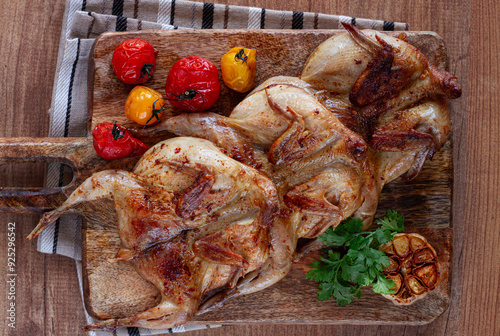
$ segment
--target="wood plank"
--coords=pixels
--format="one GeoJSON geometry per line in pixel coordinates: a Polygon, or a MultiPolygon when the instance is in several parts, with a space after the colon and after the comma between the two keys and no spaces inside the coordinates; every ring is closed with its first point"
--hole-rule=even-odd
{"type": "Polygon", "coordinates": [[[500,238],[500,194],[498,186],[500,185],[500,117],[499,110],[500,98],[498,94],[500,87],[500,59],[496,45],[500,39],[500,27],[493,23],[499,19],[500,5],[497,1],[486,6],[472,6],[471,18],[477,25],[472,25],[470,51],[471,60],[469,70],[471,79],[469,87],[466,142],[471,147],[466,153],[467,166],[466,173],[466,198],[469,202],[464,208],[464,221],[463,280],[467,287],[461,290],[462,299],[461,306],[463,317],[461,323],[462,334],[500,335],[500,306],[499,302],[500,268],[499,252],[500,238]],[[482,275],[477,277],[473,273],[482,275]]]}
{"type": "MultiPolygon", "coordinates": [[[[39,220],[39,215],[21,214],[1,214],[0,216],[0,263],[1,267],[0,290],[2,297],[0,305],[1,314],[0,334],[7,336],[30,335],[84,335],[80,328],[85,322],[75,269],[75,262],[67,257],[40,254],[35,243],[27,241],[25,237],[39,220]],[[16,294],[16,329],[9,327],[7,323],[7,266],[7,232],[9,222],[16,222],[16,267],[17,273],[16,294]]],[[[47,112],[51,103],[53,76],[56,70],[57,54],[65,5],[65,1],[42,0],[36,1],[1,1],[0,24],[0,60],[1,78],[0,82],[2,121],[0,125],[0,137],[42,137],[48,134],[49,116],[47,112]]],[[[43,163],[31,164],[0,164],[0,187],[35,187],[43,185],[45,167],[43,163]]]]}
{"type": "MultiPolygon", "coordinates": [[[[453,168],[451,144],[449,141],[432,161],[428,162],[419,177],[410,183],[404,183],[399,180],[388,185],[381,196],[378,215],[382,215],[388,207],[400,211],[407,217],[407,230],[423,231],[426,236],[431,236],[440,256],[443,270],[443,280],[437,290],[425,299],[407,307],[394,307],[390,302],[367,290],[363,291],[364,299],[341,309],[332,301],[316,302],[317,284],[304,278],[311,261],[319,255],[312,255],[297,263],[287,277],[271,288],[247,297],[234,300],[215,312],[194,318],[192,323],[199,321],[215,324],[250,323],[320,323],[324,324],[341,323],[402,323],[411,324],[428,323],[441,314],[449,304],[451,286],[448,275],[451,261],[451,195],[453,168]]],[[[256,49],[259,56],[257,83],[276,75],[297,75],[311,52],[331,35],[332,31],[211,31],[172,31],[104,34],[97,40],[94,51],[94,81],[92,107],[92,125],[106,121],[115,120],[126,125],[134,125],[123,116],[122,106],[132,86],[123,84],[114,76],[111,66],[111,56],[117,45],[123,40],[139,36],[151,42],[159,51],[155,76],[146,85],[162,92],[169,68],[179,59],[188,55],[201,54],[219,66],[219,61],[224,51],[235,45],[243,45],[256,49]],[[299,43],[303,48],[289,52],[299,43]]],[[[86,305],[92,315],[101,319],[130,316],[158,303],[159,295],[158,290],[137,275],[131,266],[120,263],[110,263],[108,259],[114,257],[120,247],[113,204],[107,202],[93,202],[80,210],[87,216],[83,245],[86,305]]],[[[408,33],[409,42],[417,46],[430,60],[441,68],[446,67],[446,55],[443,41],[433,33],[408,33]]],[[[223,86],[221,98],[213,110],[226,115],[245,96],[232,92],[223,86]]]]}
{"type": "MultiPolygon", "coordinates": [[[[417,232],[429,238],[429,243],[435,247],[440,260],[441,282],[436,290],[432,292],[425,298],[410,306],[395,306],[389,301],[365,288],[362,291],[363,298],[345,307],[339,307],[334,301],[320,302],[316,301],[317,284],[305,279],[305,275],[310,269],[309,264],[319,258],[319,253],[312,253],[294,265],[290,273],[277,284],[263,291],[233,300],[213,312],[195,317],[189,324],[201,321],[211,324],[282,323],[332,324],[369,324],[392,323],[418,324],[431,322],[447,308],[451,289],[449,266],[451,259],[452,229],[411,229],[407,232],[417,232]]],[[[145,280],[139,277],[132,267],[123,263],[112,263],[107,260],[114,257],[120,246],[117,230],[96,230],[86,229],[84,233],[85,239],[84,245],[87,249],[87,279],[86,294],[88,298],[87,305],[89,312],[103,318],[121,317],[139,313],[145,309],[156,305],[160,299],[158,290],[145,280]]]]}

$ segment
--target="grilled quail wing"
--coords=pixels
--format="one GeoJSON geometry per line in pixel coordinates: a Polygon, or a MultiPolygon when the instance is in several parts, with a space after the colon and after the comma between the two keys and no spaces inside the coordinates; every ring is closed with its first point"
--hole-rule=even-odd
{"type": "Polygon", "coordinates": [[[344,24],[348,32],[336,35],[323,43],[313,52],[304,67],[301,77],[309,86],[309,90],[347,126],[363,136],[371,148],[378,152],[373,157],[381,183],[386,183],[406,172],[405,179],[411,179],[416,177],[427,159],[440,149],[449,136],[450,123],[446,100],[461,97],[461,88],[456,77],[445,71],[439,70],[417,49],[403,40],[372,30],[359,30],[350,24],[344,24]],[[394,152],[392,155],[379,155],[380,152],[394,152]]]}

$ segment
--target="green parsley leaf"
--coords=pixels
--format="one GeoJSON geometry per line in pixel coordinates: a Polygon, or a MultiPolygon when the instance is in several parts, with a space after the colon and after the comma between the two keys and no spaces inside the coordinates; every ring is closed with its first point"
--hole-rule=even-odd
{"type": "Polygon", "coordinates": [[[333,282],[321,282],[319,285],[318,295],[317,297],[318,301],[325,301],[329,299],[333,294],[335,287],[335,283],[333,282]]]}
{"type": "Polygon", "coordinates": [[[395,285],[394,281],[390,279],[387,279],[384,275],[379,272],[377,276],[377,281],[373,283],[373,290],[375,293],[388,294],[394,294],[395,290],[392,289],[395,285]]]}
{"type": "Polygon", "coordinates": [[[359,300],[361,296],[360,287],[372,284],[374,292],[385,294],[393,294],[394,281],[388,279],[382,274],[383,266],[388,266],[390,261],[387,255],[383,252],[378,250],[379,246],[392,240],[396,232],[404,231],[404,217],[395,211],[387,210],[386,217],[376,221],[381,226],[373,232],[360,232],[363,224],[360,219],[350,218],[339,224],[335,230],[330,228],[322,235],[317,238],[327,246],[342,247],[347,250],[343,253],[329,250],[326,258],[321,257],[319,261],[311,263],[311,270],[307,273],[306,278],[319,282],[318,300],[323,301],[333,297],[340,306],[348,305],[356,296],[359,300]]]}
{"type": "Polygon", "coordinates": [[[326,230],[324,234],[318,237],[319,240],[326,246],[343,246],[347,241],[350,237],[349,235],[343,235],[335,233],[332,227],[331,227],[326,230]]]}
{"type": "Polygon", "coordinates": [[[360,232],[363,224],[362,220],[357,218],[349,217],[351,218],[349,218],[342,222],[342,226],[345,230],[351,234],[356,234],[360,232]]]}
{"type": "Polygon", "coordinates": [[[392,240],[395,234],[395,232],[391,232],[391,231],[380,228],[379,228],[374,231],[374,236],[377,241],[381,244],[383,244],[387,243],[392,240]]]}
{"type": "Polygon", "coordinates": [[[311,279],[318,282],[329,282],[335,279],[338,270],[340,266],[340,253],[329,250],[328,253],[328,258],[321,258],[321,261],[316,261],[310,264],[312,270],[306,274],[306,278],[311,279]]]}
{"type": "MultiPolygon", "coordinates": [[[[332,285],[332,294],[339,306],[343,306],[349,304],[360,289],[358,288],[338,278],[337,277],[332,285]]],[[[320,291],[321,289],[321,284],[320,285],[320,291]]],[[[318,295],[319,297],[319,292],[318,295]]]]}
{"type": "Polygon", "coordinates": [[[363,286],[367,285],[366,282],[366,274],[365,276],[366,269],[363,265],[355,260],[353,261],[348,258],[344,258],[340,264],[341,272],[342,279],[346,281],[352,281],[356,285],[363,286]]]}
{"type": "Polygon", "coordinates": [[[324,245],[329,246],[335,246],[339,247],[349,243],[355,236],[352,235],[360,232],[363,224],[361,220],[350,217],[337,226],[337,227],[334,231],[331,227],[326,230],[324,234],[318,237],[318,238],[324,245]]]}
{"type": "Polygon", "coordinates": [[[404,217],[396,211],[388,210],[386,212],[386,217],[376,220],[377,224],[381,225],[381,229],[385,230],[400,232],[404,232],[404,217]]]}

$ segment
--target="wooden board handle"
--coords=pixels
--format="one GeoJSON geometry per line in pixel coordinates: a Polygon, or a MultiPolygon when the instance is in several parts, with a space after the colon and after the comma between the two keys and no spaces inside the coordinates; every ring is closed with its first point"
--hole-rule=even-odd
{"type": "Polygon", "coordinates": [[[39,213],[56,208],[66,199],[67,193],[74,189],[77,183],[78,168],[82,165],[82,158],[89,148],[89,142],[87,138],[29,138],[0,138],[0,164],[14,162],[57,162],[64,163],[73,168],[74,172],[73,181],[65,187],[51,188],[0,188],[0,212],[31,213],[39,213]]]}

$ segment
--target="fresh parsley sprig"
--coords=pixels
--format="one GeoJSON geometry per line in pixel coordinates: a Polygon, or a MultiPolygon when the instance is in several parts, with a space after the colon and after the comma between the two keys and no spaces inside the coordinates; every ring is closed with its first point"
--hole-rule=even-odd
{"type": "Polygon", "coordinates": [[[331,227],[322,235],[317,238],[326,246],[341,247],[346,249],[345,253],[329,250],[326,258],[321,257],[319,261],[311,263],[311,270],[307,273],[306,278],[319,282],[318,301],[324,301],[333,296],[340,307],[349,304],[356,296],[359,300],[361,296],[360,287],[372,284],[373,292],[385,294],[394,294],[392,288],[395,283],[382,274],[383,266],[389,266],[389,259],[384,252],[378,250],[379,246],[392,240],[396,233],[404,231],[404,217],[395,211],[387,210],[385,217],[376,221],[380,227],[371,232],[361,232],[363,221],[351,217],[339,224],[334,231],[331,227]]]}

